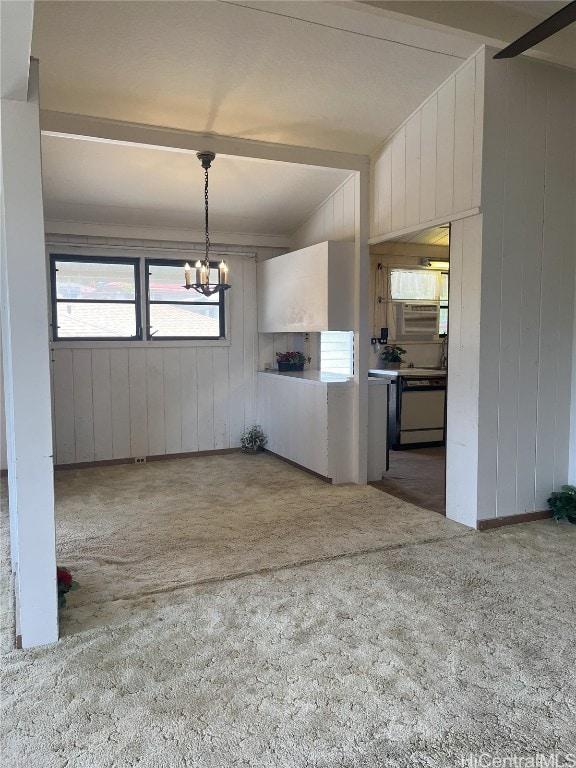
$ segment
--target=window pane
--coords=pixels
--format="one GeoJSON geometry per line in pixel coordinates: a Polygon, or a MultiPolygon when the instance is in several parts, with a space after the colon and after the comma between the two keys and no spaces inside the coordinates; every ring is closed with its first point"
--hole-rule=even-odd
{"type": "Polygon", "coordinates": [[[448,332],[448,307],[444,306],[441,306],[439,316],[439,335],[446,335],[448,332]]]}
{"type": "Polygon", "coordinates": [[[321,332],[321,348],[320,357],[321,363],[320,367],[322,372],[327,372],[343,374],[349,376],[353,376],[353,341],[354,337],[353,332],[346,331],[344,332],[321,332]]]}
{"type": "Polygon", "coordinates": [[[133,264],[88,262],[72,262],[56,260],[56,290],[57,298],[64,299],[68,298],[92,300],[135,300],[135,268],[133,264]]]}
{"type": "MultiPolygon", "coordinates": [[[[178,302],[197,301],[208,303],[217,304],[219,300],[218,293],[206,298],[192,289],[187,290],[183,287],[185,282],[184,265],[158,265],[148,263],[149,283],[149,295],[150,301],[168,301],[172,303],[178,302]]],[[[210,268],[210,283],[218,283],[218,269],[210,268]]],[[[193,262],[191,268],[191,281],[196,282],[196,275],[193,262]]]]}
{"type": "Polygon", "coordinates": [[[59,339],[68,338],[96,338],[105,337],[114,338],[131,337],[136,335],[136,324],[135,305],[106,303],[102,304],[57,302],[57,335],[59,339]]]}
{"type": "Polygon", "coordinates": [[[150,332],[155,338],[164,337],[205,337],[220,338],[219,306],[202,306],[170,304],[150,304],[150,332]]]}
{"type": "Polygon", "coordinates": [[[434,300],[438,298],[438,279],[436,271],[428,271],[419,269],[407,270],[391,269],[391,287],[392,299],[434,300]]]}
{"type": "Polygon", "coordinates": [[[439,295],[440,300],[444,302],[448,302],[448,290],[449,286],[448,279],[448,273],[441,273],[440,276],[440,297],[439,295]]]}

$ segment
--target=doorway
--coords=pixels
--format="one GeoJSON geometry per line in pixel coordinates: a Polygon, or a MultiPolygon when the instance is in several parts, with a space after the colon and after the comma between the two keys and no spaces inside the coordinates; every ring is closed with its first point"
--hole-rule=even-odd
{"type": "MultiPolygon", "coordinates": [[[[388,343],[404,347],[404,352],[400,370],[390,372],[388,420],[388,455],[387,470],[380,480],[370,483],[375,487],[391,495],[442,515],[446,515],[446,404],[448,360],[450,225],[444,224],[379,244],[371,250],[374,281],[374,326],[389,329],[388,343]],[[416,310],[427,316],[426,333],[421,332],[423,327],[416,310]],[[405,319],[412,314],[415,318],[413,330],[405,319]],[[428,326],[433,313],[435,326],[432,334],[428,326]]],[[[384,367],[380,359],[375,358],[375,368],[384,367]]]]}

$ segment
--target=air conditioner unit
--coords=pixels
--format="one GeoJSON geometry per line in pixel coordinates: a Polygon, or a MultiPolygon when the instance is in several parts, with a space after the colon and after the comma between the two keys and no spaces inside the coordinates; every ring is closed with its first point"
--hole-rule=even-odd
{"type": "Polygon", "coordinates": [[[431,341],[438,337],[439,327],[439,303],[431,301],[394,301],[393,305],[396,328],[396,340],[431,341]]]}

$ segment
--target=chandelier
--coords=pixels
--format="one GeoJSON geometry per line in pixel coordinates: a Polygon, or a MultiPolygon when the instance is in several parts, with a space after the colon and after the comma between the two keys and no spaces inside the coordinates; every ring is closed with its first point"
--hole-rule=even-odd
{"type": "MultiPolygon", "coordinates": [[[[210,296],[217,292],[226,290],[230,287],[227,281],[228,277],[228,268],[223,259],[217,267],[218,282],[210,282],[211,266],[209,257],[210,245],[208,218],[209,207],[208,186],[208,172],[216,153],[210,152],[198,152],[197,156],[201,163],[205,174],[204,196],[205,202],[205,258],[196,262],[194,266],[195,272],[195,282],[192,282],[192,272],[190,264],[186,263],[184,269],[186,289],[192,289],[206,296],[210,296]]],[[[215,265],[211,271],[215,271],[215,265]]]]}

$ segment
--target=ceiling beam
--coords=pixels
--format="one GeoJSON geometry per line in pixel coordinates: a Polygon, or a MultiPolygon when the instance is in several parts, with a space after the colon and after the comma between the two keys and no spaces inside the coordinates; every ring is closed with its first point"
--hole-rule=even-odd
{"type": "Polygon", "coordinates": [[[34,5],[33,0],[19,0],[18,2],[3,0],[0,4],[0,98],[8,100],[21,101],[27,102],[34,5]]]}
{"type": "Polygon", "coordinates": [[[71,138],[100,141],[184,152],[211,151],[219,155],[237,156],[272,161],[357,171],[369,164],[369,156],[327,150],[272,143],[248,139],[229,137],[211,133],[202,133],[60,112],[41,110],[40,119],[42,134],[71,138]]]}

